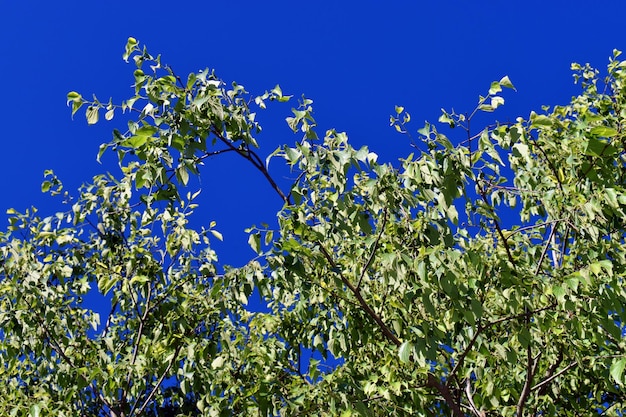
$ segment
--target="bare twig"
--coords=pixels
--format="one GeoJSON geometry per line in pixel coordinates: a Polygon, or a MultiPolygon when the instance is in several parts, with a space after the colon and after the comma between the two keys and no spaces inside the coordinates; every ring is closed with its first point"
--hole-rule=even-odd
{"type": "Polygon", "coordinates": [[[517,229],[510,231],[507,236],[506,238],[508,239],[512,237],[514,235],[521,232],[534,229],[539,228],[550,225],[562,221],[562,219],[556,219],[558,220],[553,220],[537,224],[521,227],[517,229]]]}
{"type": "Polygon", "coordinates": [[[211,132],[223,143],[229,148],[237,153],[252,164],[256,168],[260,171],[285,204],[291,204],[290,198],[286,195],[283,192],[271,176],[259,156],[253,151],[248,148],[244,149],[238,147],[233,144],[233,142],[224,137],[220,131],[216,127],[212,127],[211,132]]]}

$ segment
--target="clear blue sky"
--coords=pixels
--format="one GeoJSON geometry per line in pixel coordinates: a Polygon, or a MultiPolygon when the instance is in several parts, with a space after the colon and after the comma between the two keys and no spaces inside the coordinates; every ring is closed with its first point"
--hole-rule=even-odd
{"type": "MultiPolygon", "coordinates": [[[[65,103],[67,91],[75,90],[87,96],[94,92],[101,100],[129,98],[133,67],[120,59],[127,38],[132,35],[182,75],[210,66],[227,81],[237,80],[250,91],[259,94],[279,83],[285,93],[312,97],[320,131],[333,127],[346,132],[357,145],[366,144],[384,160],[392,161],[411,152],[407,141],[388,127],[388,118],[396,104],[405,106],[413,117],[415,131],[427,120],[436,121],[442,107],[469,112],[492,81],[508,74],[519,92],[506,94],[506,105],[494,115],[502,120],[523,116],[545,104],[566,103],[579,89],[573,85],[569,64],[574,61],[604,67],[613,48],[626,49],[626,35],[623,24],[626,2],[618,1],[370,1],[296,2],[292,1],[178,2],[156,0],[151,2],[19,1],[0,0],[0,78],[2,82],[0,154],[0,225],[6,225],[5,209],[12,206],[21,211],[34,204],[47,214],[55,209],[39,192],[43,169],[54,169],[70,191],[104,170],[115,171],[115,166],[101,166],[94,160],[99,144],[110,139],[110,132],[120,121],[87,126],[82,112],[72,121],[65,103]]],[[[236,265],[250,256],[243,229],[253,223],[271,221],[281,202],[253,171],[233,160],[216,161],[203,172],[203,203],[199,223],[215,220],[226,241],[216,248],[222,260],[236,265]]],[[[296,140],[283,121],[289,114],[290,104],[260,116],[266,130],[258,139],[268,153],[278,145],[296,140]]]]}

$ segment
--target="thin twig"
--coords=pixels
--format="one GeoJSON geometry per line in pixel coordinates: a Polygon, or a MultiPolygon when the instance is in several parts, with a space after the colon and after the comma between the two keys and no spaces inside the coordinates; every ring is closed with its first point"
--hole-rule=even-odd
{"type": "Polygon", "coordinates": [[[385,230],[386,222],[387,222],[388,214],[386,207],[384,211],[382,224],[380,228],[380,231],[374,243],[369,257],[363,268],[356,286],[357,290],[359,289],[362,281],[365,275],[367,270],[372,262],[380,240],[385,230]]]}
{"type": "Polygon", "coordinates": [[[542,264],[545,257],[552,242],[552,239],[556,231],[556,230],[558,223],[557,221],[557,224],[552,225],[551,231],[549,236],[544,246],[543,250],[536,267],[535,272],[535,276],[538,275],[541,269],[541,264],[542,264]]]}
{"type": "Polygon", "coordinates": [[[453,368],[448,377],[448,384],[450,384],[455,376],[457,371],[462,365],[466,356],[468,355],[471,349],[476,341],[478,337],[486,327],[483,327],[479,324],[474,335],[456,362],[453,368]]]}
{"type": "MultiPolygon", "coordinates": [[[[133,347],[133,351],[131,360],[130,365],[131,367],[135,364],[138,352],[141,339],[143,336],[144,325],[147,317],[150,310],[149,306],[152,288],[152,286],[148,286],[148,292],[146,298],[146,304],[144,308],[144,312],[140,319],[136,339],[133,347]]],[[[130,388],[132,373],[130,369],[127,378],[125,390],[122,393],[124,397],[130,388]]]]}
{"type": "Polygon", "coordinates": [[[512,237],[512,236],[516,234],[524,231],[542,227],[556,223],[562,221],[562,219],[556,219],[558,220],[553,220],[533,225],[525,226],[514,230],[509,232],[506,238],[508,239],[512,237]]]}
{"type": "Polygon", "coordinates": [[[568,365],[560,371],[545,379],[531,388],[531,391],[534,391],[549,383],[566,372],[570,369],[577,365],[577,364],[576,360],[568,365]]]}
{"type": "Polygon", "coordinates": [[[484,327],[484,329],[500,323],[521,318],[528,317],[540,312],[544,311],[549,310],[557,306],[557,302],[555,302],[547,306],[532,311],[528,311],[511,316],[504,317],[493,321],[488,323],[484,327]]]}
{"type": "Polygon", "coordinates": [[[212,127],[211,132],[224,144],[250,162],[253,166],[259,170],[277,193],[280,196],[284,203],[290,205],[291,203],[290,199],[286,196],[268,172],[263,163],[256,153],[248,148],[244,149],[239,148],[226,138],[222,134],[216,127],[212,127]]]}
{"type": "MultiPolygon", "coordinates": [[[[137,415],[141,415],[153,397],[160,386],[176,360],[179,353],[182,347],[182,343],[176,347],[174,354],[167,367],[161,375],[159,379],[146,399],[142,405],[137,411],[137,415]]],[[[133,416],[133,412],[137,403],[137,401],[131,410],[132,411],[128,414],[133,416]]]]}
{"type": "Polygon", "coordinates": [[[515,262],[513,257],[508,243],[506,238],[503,233],[503,231],[499,223],[495,217],[495,212],[494,208],[490,205],[486,197],[485,190],[481,188],[480,195],[483,201],[487,206],[491,212],[494,216],[491,220],[493,221],[497,232],[505,248],[506,253],[508,259],[512,266],[515,266],[515,262]]]}

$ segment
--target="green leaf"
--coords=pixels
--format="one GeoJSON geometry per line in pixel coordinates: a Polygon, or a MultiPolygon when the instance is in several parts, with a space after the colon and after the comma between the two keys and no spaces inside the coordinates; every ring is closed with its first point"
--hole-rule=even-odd
{"type": "Polygon", "coordinates": [[[428,277],[427,275],[427,271],[425,262],[423,261],[418,262],[417,271],[418,276],[422,281],[426,281],[428,277]]]}
{"type": "Polygon", "coordinates": [[[610,145],[607,141],[594,137],[588,140],[585,152],[586,155],[595,156],[611,156],[615,154],[618,150],[614,146],[610,145]]]}
{"type": "Polygon", "coordinates": [[[562,286],[558,285],[554,285],[552,288],[552,292],[557,299],[559,303],[562,303],[566,300],[564,300],[566,294],[565,290],[562,286]]]}
{"type": "Polygon", "coordinates": [[[532,111],[530,119],[532,124],[532,128],[550,127],[554,124],[551,118],[547,116],[543,115],[539,115],[533,112],[532,111]]]}
{"type": "Polygon", "coordinates": [[[216,237],[218,240],[223,241],[223,235],[219,232],[215,230],[210,230],[210,231],[214,237],[216,237]]]}
{"type": "Polygon", "coordinates": [[[497,96],[491,98],[491,108],[492,106],[494,110],[495,109],[504,104],[505,100],[501,97],[497,96]]]}
{"type": "Polygon", "coordinates": [[[609,137],[616,136],[619,132],[615,129],[610,127],[602,126],[599,126],[592,128],[590,132],[593,135],[595,135],[603,137],[609,137]]]}
{"type": "Polygon", "coordinates": [[[621,358],[621,359],[614,361],[610,367],[610,374],[614,381],[620,386],[624,385],[624,381],[623,376],[626,365],[626,358],[621,358]]]}
{"type": "Polygon", "coordinates": [[[406,363],[408,363],[410,359],[411,352],[413,348],[412,344],[410,342],[406,341],[404,342],[403,342],[399,348],[398,353],[401,362],[406,363]]]}
{"type": "Polygon", "coordinates": [[[89,106],[86,111],[86,113],[87,123],[91,125],[97,123],[99,118],[99,108],[94,106],[89,106]]]}
{"type": "Polygon", "coordinates": [[[131,37],[129,37],[126,44],[125,49],[125,51],[123,55],[124,62],[128,62],[128,59],[132,52],[133,52],[139,49],[138,46],[138,42],[135,38],[131,37]]]}
{"type": "Polygon", "coordinates": [[[530,344],[531,342],[531,338],[530,333],[527,327],[522,327],[519,332],[518,335],[518,340],[521,345],[523,348],[527,348],[530,344]]]}
{"type": "Polygon", "coordinates": [[[147,142],[148,138],[148,136],[132,136],[129,138],[124,140],[121,144],[122,146],[126,146],[132,148],[132,149],[136,149],[142,146],[147,142]]]}
{"type": "Polygon", "coordinates": [[[83,101],[73,101],[72,106],[72,116],[81,108],[84,103],[83,101]]]}
{"type": "Polygon", "coordinates": [[[503,76],[499,82],[499,84],[503,87],[511,89],[516,90],[514,86],[510,80],[508,76],[503,76]]]}
{"type": "Polygon", "coordinates": [[[488,90],[489,95],[492,95],[497,94],[497,93],[502,91],[502,89],[500,83],[496,81],[495,81],[491,83],[491,85],[489,91],[488,90]]]}
{"type": "Polygon", "coordinates": [[[69,105],[70,102],[81,102],[82,100],[82,96],[78,93],[74,91],[72,91],[67,94],[67,104],[69,105]]]}
{"type": "Polygon", "coordinates": [[[41,406],[38,404],[34,404],[30,406],[29,413],[29,417],[38,417],[40,416],[41,406]]]}
{"type": "Polygon", "coordinates": [[[249,235],[248,242],[249,246],[258,254],[260,254],[261,253],[260,248],[260,234],[258,233],[252,233],[249,235]]]}
{"type": "Polygon", "coordinates": [[[189,173],[186,167],[185,166],[181,166],[177,168],[176,173],[178,179],[183,185],[187,185],[189,180],[189,173]]]}
{"type": "Polygon", "coordinates": [[[145,275],[136,275],[130,280],[131,284],[136,283],[138,283],[143,284],[148,282],[151,280],[149,276],[145,275]]]}

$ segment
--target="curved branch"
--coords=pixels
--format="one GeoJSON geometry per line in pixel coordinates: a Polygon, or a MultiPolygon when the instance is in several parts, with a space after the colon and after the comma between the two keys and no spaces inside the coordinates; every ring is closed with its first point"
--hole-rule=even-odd
{"type": "Polygon", "coordinates": [[[218,129],[212,126],[211,131],[216,137],[230,149],[236,152],[245,159],[249,161],[252,165],[260,171],[285,204],[291,205],[291,201],[289,197],[285,195],[278,185],[271,176],[259,156],[248,148],[246,149],[242,149],[234,145],[233,142],[224,137],[218,129]]]}
{"type": "MultiPolygon", "coordinates": [[[[400,346],[401,342],[398,338],[384,322],[380,316],[370,307],[363,297],[359,289],[352,284],[340,271],[339,273],[340,279],[349,289],[357,299],[360,306],[370,318],[376,322],[385,337],[396,346],[400,346]]],[[[333,269],[338,269],[337,265],[333,259],[320,241],[315,243],[317,243],[322,253],[333,269]]]]}

